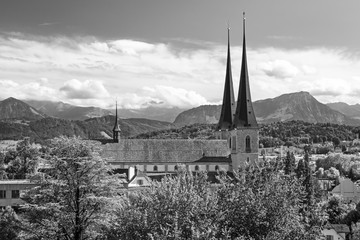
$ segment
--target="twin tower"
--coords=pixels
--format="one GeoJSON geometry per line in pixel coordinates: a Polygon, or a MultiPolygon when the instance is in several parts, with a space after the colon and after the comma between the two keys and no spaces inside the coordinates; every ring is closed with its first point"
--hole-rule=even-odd
{"type": "Polygon", "coordinates": [[[239,89],[237,103],[235,102],[232,77],[230,50],[230,34],[228,28],[228,40],[227,61],[225,83],[221,113],[218,125],[216,131],[216,138],[228,140],[231,151],[232,167],[234,170],[247,164],[253,164],[258,160],[259,130],[252,104],[250,91],[248,70],[247,65],[246,47],[245,28],[245,15],[244,13],[243,24],[243,37],[242,60],[239,89]]]}

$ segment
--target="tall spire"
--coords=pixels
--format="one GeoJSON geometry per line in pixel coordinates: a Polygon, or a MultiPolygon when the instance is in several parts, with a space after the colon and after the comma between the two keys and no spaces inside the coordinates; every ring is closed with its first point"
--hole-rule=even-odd
{"type": "Polygon", "coordinates": [[[121,131],[121,130],[118,123],[118,117],[117,100],[116,102],[116,111],[115,122],[113,130],[113,138],[114,142],[118,142],[119,140],[119,134],[121,131]]]}
{"type": "Polygon", "coordinates": [[[233,115],[235,111],[235,102],[233,86],[232,75],[231,66],[230,45],[230,29],[228,25],[228,38],[227,59],[226,72],[223,99],[221,114],[217,128],[217,130],[230,130],[232,126],[233,122],[233,115]]]}
{"type": "Polygon", "coordinates": [[[233,122],[233,128],[245,128],[249,127],[253,128],[257,128],[258,126],[255,115],[253,109],[251,98],[249,82],[248,70],[247,65],[246,46],[245,27],[246,27],[245,22],[245,11],[243,14],[243,43],[242,64],[241,69],[240,82],[238,96],[238,100],[235,114],[233,122]]]}

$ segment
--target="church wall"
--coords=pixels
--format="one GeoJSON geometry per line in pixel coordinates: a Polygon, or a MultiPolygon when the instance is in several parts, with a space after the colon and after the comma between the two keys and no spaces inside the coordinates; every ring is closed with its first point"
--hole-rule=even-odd
{"type": "Polygon", "coordinates": [[[258,128],[245,128],[243,129],[236,129],[231,132],[231,141],[232,145],[231,148],[232,166],[234,170],[238,169],[239,167],[243,167],[247,164],[253,164],[258,161],[259,141],[258,128]],[[247,152],[246,145],[246,138],[248,135],[250,138],[250,152],[247,152]]]}

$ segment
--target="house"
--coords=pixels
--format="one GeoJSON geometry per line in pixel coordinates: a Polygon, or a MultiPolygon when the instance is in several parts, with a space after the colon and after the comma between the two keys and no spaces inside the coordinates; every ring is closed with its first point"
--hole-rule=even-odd
{"type": "Polygon", "coordinates": [[[346,235],[350,233],[349,227],[347,225],[343,224],[333,224],[327,223],[322,231],[322,235],[323,235],[321,239],[328,240],[344,240],[346,239],[346,235]]]}
{"type": "Polygon", "coordinates": [[[28,180],[1,180],[0,183],[0,207],[11,206],[15,206],[19,205],[23,203],[23,200],[20,199],[21,193],[22,191],[26,190],[35,186],[36,185],[32,183],[28,180]]]}
{"type": "Polygon", "coordinates": [[[347,178],[345,179],[340,180],[340,184],[336,186],[335,187],[331,192],[332,194],[336,194],[342,196],[345,200],[350,201],[354,201],[356,202],[360,200],[360,189],[355,183],[351,181],[352,180],[347,178]]]}

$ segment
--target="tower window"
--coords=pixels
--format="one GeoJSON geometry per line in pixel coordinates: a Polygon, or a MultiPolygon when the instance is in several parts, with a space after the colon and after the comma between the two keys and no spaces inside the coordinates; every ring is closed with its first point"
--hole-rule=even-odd
{"type": "Polygon", "coordinates": [[[219,166],[217,164],[215,167],[216,172],[217,171],[219,170],[219,166]]]}
{"type": "Polygon", "coordinates": [[[231,144],[232,150],[236,150],[236,136],[233,136],[232,139],[231,144]]]}
{"type": "Polygon", "coordinates": [[[6,197],[6,190],[0,190],[0,199],[5,199],[6,197]]]}
{"type": "Polygon", "coordinates": [[[248,156],[247,158],[247,163],[251,162],[250,161],[250,158],[248,156]]]}
{"type": "Polygon", "coordinates": [[[19,198],[20,196],[20,191],[18,190],[12,190],[12,198],[15,199],[19,198]]]}
{"type": "Polygon", "coordinates": [[[155,165],[153,168],[153,171],[158,171],[158,166],[155,165]]]}
{"type": "Polygon", "coordinates": [[[246,152],[251,152],[250,140],[250,136],[246,136],[245,143],[245,148],[246,152]]]}
{"type": "Polygon", "coordinates": [[[199,166],[197,164],[195,167],[195,171],[199,171],[199,166]]]}
{"type": "Polygon", "coordinates": [[[178,170],[178,166],[176,164],[174,167],[174,171],[177,171],[178,170]]]}

